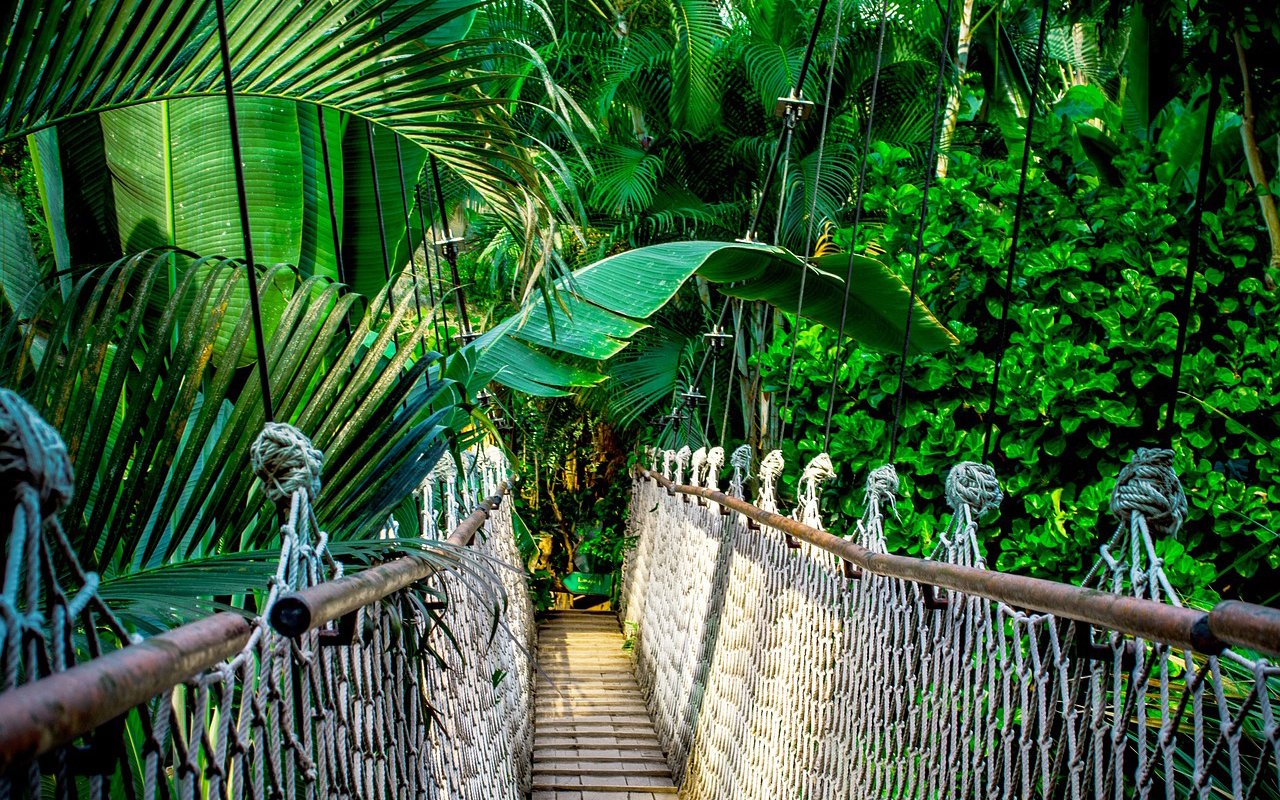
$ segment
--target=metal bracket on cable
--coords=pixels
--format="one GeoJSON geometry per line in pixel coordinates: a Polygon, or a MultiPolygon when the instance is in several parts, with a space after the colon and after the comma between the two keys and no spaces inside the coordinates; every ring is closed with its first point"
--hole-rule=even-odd
{"type": "MultiPolygon", "coordinates": [[[[124,753],[125,731],[127,712],[97,727],[84,737],[85,745],[69,745],[65,754],[66,765],[71,775],[87,777],[113,775],[124,753]]],[[[39,764],[51,773],[57,769],[55,751],[40,757],[39,764]]]]}
{"type": "Polygon", "coordinates": [[[337,628],[333,629],[322,629],[318,631],[318,645],[324,647],[348,646],[354,643],[358,610],[354,610],[344,615],[339,618],[337,628]]]}
{"type": "Polygon", "coordinates": [[[949,599],[938,595],[936,588],[930,584],[920,583],[919,586],[921,590],[925,607],[932,610],[946,610],[949,606],[949,599]]]}
{"type": "Polygon", "coordinates": [[[776,100],[774,112],[775,117],[789,117],[795,121],[802,121],[807,119],[815,108],[815,103],[791,96],[793,97],[780,97],[776,100]]]}
{"type": "Polygon", "coordinates": [[[734,339],[733,334],[723,332],[719,325],[713,327],[712,331],[703,335],[704,340],[706,340],[709,346],[713,351],[717,351],[728,342],[734,339]]]}
{"type": "MultiPolygon", "coordinates": [[[[1074,621],[1075,631],[1075,646],[1074,655],[1079,658],[1107,663],[1115,663],[1116,650],[1110,644],[1098,644],[1093,637],[1093,626],[1086,622],[1074,621]]],[[[1134,642],[1130,640],[1124,640],[1120,649],[1121,669],[1127,671],[1132,669],[1136,663],[1136,650],[1134,642]]]]}
{"type": "Polygon", "coordinates": [[[460,342],[460,346],[466,346],[482,336],[482,333],[474,330],[467,330],[459,333],[455,338],[460,342]]]}
{"type": "Polygon", "coordinates": [[[691,404],[700,403],[706,400],[706,396],[695,389],[691,389],[681,393],[680,396],[682,399],[682,404],[691,404]]]}

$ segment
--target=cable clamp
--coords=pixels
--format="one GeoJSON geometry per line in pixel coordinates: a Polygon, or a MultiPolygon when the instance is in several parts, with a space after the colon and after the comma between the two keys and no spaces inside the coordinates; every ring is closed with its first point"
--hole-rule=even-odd
{"type": "Polygon", "coordinates": [[[815,106],[814,102],[790,96],[777,98],[774,111],[774,117],[788,117],[794,121],[804,121],[810,116],[815,106]]]}

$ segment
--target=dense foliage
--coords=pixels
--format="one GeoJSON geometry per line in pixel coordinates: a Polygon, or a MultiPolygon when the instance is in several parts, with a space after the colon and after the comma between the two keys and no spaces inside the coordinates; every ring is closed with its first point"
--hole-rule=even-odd
{"type": "MultiPolygon", "coordinates": [[[[1171,374],[1178,325],[1176,300],[1186,271],[1189,228],[1187,195],[1156,179],[1140,152],[1113,162],[1119,182],[1101,181],[1073,145],[1070,116],[1046,121],[1035,143],[1046,169],[1031,176],[1013,287],[1009,344],[994,414],[988,408],[1013,205],[1019,183],[1016,164],[956,156],[947,179],[931,188],[921,292],[961,338],[961,345],[940,357],[913,357],[906,366],[907,396],[896,463],[904,484],[903,524],[890,526],[892,548],[927,554],[935,543],[946,510],[941,479],[957,460],[982,460],[984,432],[993,421],[1000,432],[992,456],[1007,495],[998,529],[988,540],[988,557],[1001,569],[1054,577],[1081,576],[1112,527],[1107,501],[1117,472],[1137,447],[1158,445],[1165,407],[1174,396],[1171,374]]],[[[1242,181],[1225,180],[1205,217],[1208,247],[1196,290],[1182,383],[1173,439],[1192,510],[1180,538],[1157,545],[1175,584],[1208,598],[1218,593],[1272,601],[1280,553],[1271,545],[1280,515],[1280,490],[1272,477],[1280,463],[1280,427],[1277,422],[1280,304],[1259,280],[1256,227],[1242,181]]],[[[886,460],[897,384],[897,357],[857,350],[840,363],[830,453],[840,476],[827,504],[847,517],[858,512],[865,473],[886,460]]],[[[890,252],[907,275],[919,220],[919,166],[902,150],[879,145],[870,163],[866,213],[877,222],[860,230],[860,246],[870,242],[890,252]]],[[[804,325],[799,332],[794,395],[795,434],[780,443],[790,457],[802,461],[821,451],[836,337],[827,329],[804,325]]],[[[784,376],[791,343],[781,336],[764,360],[774,377],[784,376]]]]}

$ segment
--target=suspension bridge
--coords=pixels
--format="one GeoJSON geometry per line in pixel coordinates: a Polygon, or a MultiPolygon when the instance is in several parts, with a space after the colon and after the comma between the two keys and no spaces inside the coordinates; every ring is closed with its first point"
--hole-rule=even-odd
{"type": "MultiPolygon", "coordinates": [[[[324,455],[293,425],[274,422],[268,359],[257,358],[266,423],[253,444],[250,463],[279,520],[279,563],[254,600],[145,637],[123,625],[69,540],[60,520],[76,486],[71,460],[60,434],[16,393],[0,388],[0,524],[5,532],[0,614],[0,797],[528,800],[951,798],[1280,798],[1280,610],[1227,600],[1206,610],[1184,607],[1157,553],[1183,526],[1187,504],[1168,446],[1138,450],[1119,472],[1109,508],[1116,525],[1080,586],[990,569],[982,522],[1002,503],[999,475],[983,462],[959,462],[942,481],[952,513],[925,558],[890,553],[885,532],[897,523],[896,417],[887,462],[867,475],[860,517],[822,519],[821,488],[835,473],[827,455],[787,466],[780,450],[646,449],[632,476],[629,526],[636,543],[624,563],[620,609],[607,613],[534,613],[520,561],[509,500],[512,477],[502,448],[486,443],[440,459],[416,491],[424,542],[403,548],[393,517],[378,532],[388,547],[358,572],[335,556],[312,508],[323,497],[324,455]],[[800,497],[787,509],[777,486],[788,468],[799,474],[800,497]]],[[[809,111],[801,93],[824,10],[823,0],[793,92],[778,101],[784,124],[762,185],[787,174],[791,132],[809,111]]],[[[216,12],[247,263],[253,264],[225,8],[216,12]]],[[[1018,191],[989,409],[996,408],[1023,201],[1018,191]]],[[[902,344],[904,365],[910,342],[931,170],[926,175],[902,344]]],[[[1173,380],[1177,387],[1197,250],[1188,264],[1173,380]]],[[[247,269],[257,350],[266,353],[255,269],[247,269]]],[[[472,337],[451,249],[447,252],[464,342],[472,337]]],[[[941,61],[927,165],[935,163],[945,59],[941,61]]],[[[1024,189],[1037,99],[1033,78],[1022,168],[1024,189]]],[[[699,394],[688,392],[667,423],[686,419],[699,394]]],[[[838,326],[844,332],[853,264],[850,256],[838,326]]],[[[1038,75],[1046,38],[1043,12],[1032,76],[1038,75]]],[[[745,239],[756,244],[762,206],[756,205],[745,239]]],[[[728,301],[711,335],[724,338],[728,301]]],[[[898,373],[897,413],[901,414],[906,384],[898,373]]],[[[875,59],[878,82],[886,9],[875,59]]],[[[803,276],[794,312],[805,308],[803,276]]],[[[951,1],[942,28],[950,36],[951,1]]]]}
{"type": "MultiPolygon", "coordinates": [[[[773,452],[752,471],[748,448],[735,451],[724,491],[722,449],[651,452],[634,477],[631,524],[639,542],[626,561],[620,613],[557,612],[537,622],[518,571],[498,570],[506,605],[497,613],[453,571],[416,555],[401,555],[350,575],[331,557],[309,509],[323,459],[295,428],[271,424],[255,444],[255,464],[281,510],[282,556],[259,617],[224,611],[146,639],[127,633],[95,592],[96,575],[43,568],[69,555],[57,512],[69,495],[71,470],[59,438],[18,396],[0,390],[0,434],[10,501],[4,580],[4,683],[0,699],[0,796],[400,798],[626,798],[1071,797],[1272,797],[1280,787],[1280,669],[1266,659],[1280,655],[1280,611],[1227,600],[1206,612],[1181,606],[1155,553],[1156,538],[1175,535],[1186,507],[1168,450],[1143,450],[1122,470],[1110,505],[1118,524],[1083,587],[990,571],[983,562],[979,520],[997,506],[1001,493],[991,468],[965,462],[946,481],[954,515],[928,560],[886,553],[885,526],[892,523],[897,476],[886,466],[867,478],[865,511],[843,538],[824,530],[817,500],[831,465],[822,457],[802,470],[803,495],[790,517],[778,513],[775,486],[784,464],[773,452]],[[450,599],[443,619],[414,598],[424,585],[450,599]],[[754,476],[759,492],[748,501],[745,488],[754,476]]],[[[424,522],[443,548],[508,565],[517,560],[502,451],[492,447],[465,455],[462,470],[445,458],[421,488],[424,522]]]]}

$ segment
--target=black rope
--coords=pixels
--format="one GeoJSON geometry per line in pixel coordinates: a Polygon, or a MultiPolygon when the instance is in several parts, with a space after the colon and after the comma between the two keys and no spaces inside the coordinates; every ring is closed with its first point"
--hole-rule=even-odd
{"type": "Polygon", "coordinates": [[[463,338],[470,335],[472,331],[466,307],[459,273],[457,267],[457,250],[453,242],[443,196],[436,157],[433,152],[429,158],[439,214],[441,229],[445,238],[444,255],[450,267],[455,301],[463,338]]]}
{"type": "MultiPolygon", "coordinates": [[[[427,261],[426,265],[429,300],[432,307],[432,325],[437,342],[441,343],[439,320],[443,303],[443,288],[441,288],[441,303],[437,305],[435,288],[433,284],[432,267],[432,258],[435,248],[427,242],[427,228],[420,183],[414,187],[415,197],[425,257],[427,261]]],[[[450,355],[451,348],[446,334],[442,343],[446,356],[450,355]]],[[[435,260],[436,265],[435,280],[439,280],[440,271],[439,266],[439,255],[435,254],[435,260]]]]}
{"type": "Polygon", "coordinates": [[[254,260],[242,151],[239,134],[224,0],[215,0],[221,59],[227,105],[239,211],[245,254],[246,270],[248,277],[251,312],[258,355],[258,371],[263,399],[264,417],[267,422],[274,422],[274,409],[272,400],[257,277],[254,260]]]}
{"type": "MultiPolygon", "coordinates": [[[[686,398],[678,403],[674,402],[678,392],[678,385],[673,394],[673,406],[672,417],[669,417],[659,437],[659,441],[664,438],[674,419],[674,415],[682,413],[690,399],[686,398]]],[[[699,384],[713,348],[707,348],[704,352],[703,357],[695,374],[689,385],[691,390],[699,384]]],[[[726,298],[713,329],[723,328],[730,309],[731,298],[726,298]]]]}
{"type": "MultiPolygon", "coordinates": [[[[818,189],[821,178],[826,138],[829,130],[829,116],[838,43],[842,20],[844,0],[839,1],[837,7],[837,15],[831,50],[820,134],[812,197],[802,258],[811,258],[815,217],[817,212],[818,189]]],[[[784,408],[793,412],[790,403],[799,329],[805,298],[808,268],[801,273],[795,325],[791,333],[790,350],[786,374],[784,398],[780,411],[784,408]]],[[[784,418],[780,422],[779,441],[785,441],[788,420],[784,418]]]]}
{"type": "Polygon", "coordinates": [[[1203,233],[1202,212],[1207,183],[1214,126],[1220,98],[1219,75],[1215,70],[1212,76],[1206,112],[1206,121],[1192,217],[1192,232],[1190,240],[1186,273],[1180,299],[1181,311],[1173,365],[1170,396],[1168,400],[1162,446],[1172,448],[1175,420],[1175,409],[1178,397],[1185,348],[1191,316],[1194,278],[1197,273],[1201,256],[1203,233]]]}
{"type": "Polygon", "coordinates": [[[998,346],[990,387],[988,410],[992,422],[985,430],[982,461],[987,461],[997,435],[993,431],[997,423],[995,417],[1003,360],[1009,345],[1008,321],[1012,295],[1012,286],[1025,202],[1025,197],[1032,145],[1042,60],[1046,42],[1048,17],[1048,0],[1043,0],[1041,7],[1041,18],[1034,61],[1027,120],[1024,138],[1024,149],[1021,162],[1019,187],[1017,195],[1004,283],[1001,314],[997,337],[998,346]]]}
{"type": "Polygon", "coordinates": [[[879,84],[882,72],[883,51],[887,24],[888,8],[887,1],[882,10],[878,28],[878,36],[864,140],[860,160],[857,195],[846,274],[840,321],[836,342],[836,351],[824,429],[824,452],[829,451],[831,430],[839,371],[842,358],[854,259],[857,251],[857,236],[862,212],[868,159],[879,84]]]}
{"type": "Polygon", "coordinates": [[[417,270],[410,218],[407,186],[404,177],[404,167],[402,149],[400,138],[398,133],[395,138],[397,169],[399,180],[406,240],[409,252],[409,263],[411,271],[414,300],[417,321],[420,327],[422,321],[422,314],[417,270]]]}
{"type": "Polygon", "coordinates": [[[949,0],[944,18],[944,34],[940,53],[938,74],[935,89],[935,100],[928,153],[925,162],[925,180],[922,194],[920,216],[913,256],[913,268],[905,324],[903,349],[900,358],[898,376],[898,387],[890,445],[889,464],[895,463],[898,434],[901,424],[901,415],[905,399],[905,373],[908,354],[913,313],[918,284],[919,267],[928,210],[928,193],[935,175],[936,166],[940,116],[946,66],[950,41],[950,29],[954,0],[949,0]]]}
{"type": "MultiPolygon", "coordinates": [[[[318,134],[320,139],[322,159],[333,243],[335,264],[338,277],[340,295],[351,290],[345,271],[345,265],[342,254],[342,246],[330,158],[324,116],[325,110],[323,106],[317,105],[318,134]]],[[[344,332],[349,338],[351,331],[351,325],[349,315],[345,315],[342,323],[344,332]]]]}
{"type": "MultiPolygon", "coordinates": [[[[754,241],[755,235],[763,208],[763,202],[784,151],[784,142],[793,123],[792,118],[794,111],[789,109],[787,113],[788,120],[778,138],[760,190],[760,195],[745,237],[749,241],[754,241]]],[[[820,0],[814,24],[812,28],[792,96],[796,98],[801,97],[805,81],[828,0],[820,0]]]]}
{"type": "Polygon", "coordinates": [[[703,428],[703,440],[705,445],[710,446],[710,438],[714,401],[716,393],[716,377],[718,362],[717,358],[719,346],[718,339],[711,344],[711,349],[713,353],[711,360],[710,388],[708,396],[706,413],[703,428]]]}
{"type": "Polygon", "coordinates": [[[394,288],[391,284],[391,259],[387,240],[383,206],[380,191],[380,182],[376,158],[374,132],[372,123],[366,120],[366,129],[370,160],[376,216],[379,232],[379,240],[383,259],[385,280],[387,285],[387,301],[393,315],[395,311],[394,296],[394,288]]]}
{"type": "Polygon", "coordinates": [[[343,292],[350,289],[345,271],[345,265],[342,254],[341,239],[330,158],[324,118],[324,107],[317,105],[318,130],[321,146],[321,151],[331,226],[336,268],[339,282],[344,285],[343,292]]]}

